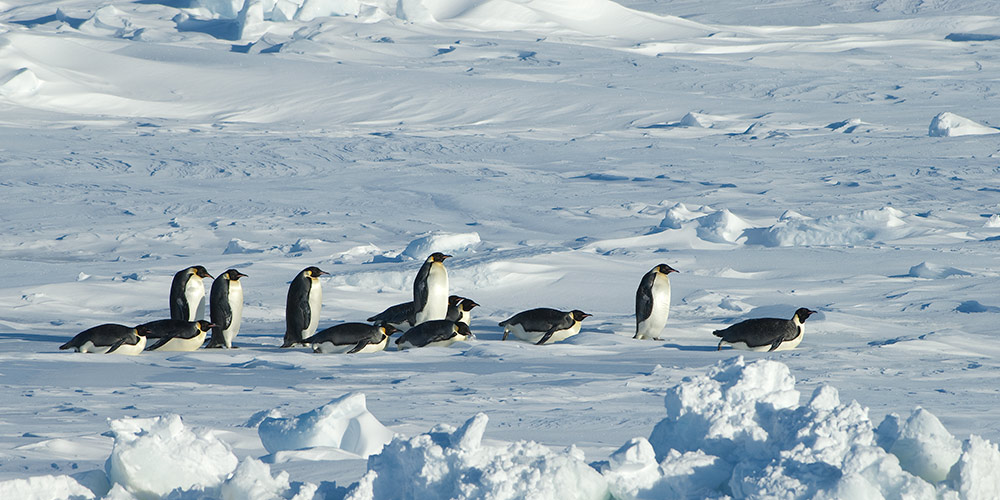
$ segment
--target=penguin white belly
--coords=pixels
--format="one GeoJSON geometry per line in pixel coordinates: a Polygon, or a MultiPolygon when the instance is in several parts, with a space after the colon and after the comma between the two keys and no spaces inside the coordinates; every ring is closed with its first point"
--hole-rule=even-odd
{"type": "MultiPolygon", "coordinates": [[[[545,332],[539,331],[525,331],[521,324],[506,325],[505,330],[512,334],[519,339],[531,343],[537,343],[544,336],[545,332]]],[[[572,327],[565,329],[555,331],[551,337],[546,343],[547,344],[564,340],[579,333],[583,322],[577,321],[572,327]]]]}
{"type": "Polygon", "coordinates": [[[310,320],[302,334],[302,338],[306,339],[312,336],[316,331],[319,323],[322,300],[322,289],[318,279],[312,278],[312,284],[310,288],[308,301],[310,312],[310,320]]]}
{"type": "Polygon", "coordinates": [[[143,352],[147,344],[147,337],[141,336],[136,344],[132,345],[124,343],[117,348],[112,354],[131,355],[137,355],[143,352]]]}
{"type": "Polygon", "coordinates": [[[200,348],[204,343],[206,336],[206,332],[202,332],[192,338],[188,339],[177,337],[171,339],[155,350],[159,351],[194,351],[200,348]]]}
{"type": "MultiPolygon", "coordinates": [[[[337,345],[330,342],[323,342],[312,344],[313,352],[328,354],[340,354],[347,353],[356,347],[356,345],[337,345]]],[[[370,343],[356,353],[372,353],[382,351],[385,349],[389,338],[387,337],[377,344],[372,344],[370,343]]]]}
{"type": "Polygon", "coordinates": [[[798,328],[799,332],[797,337],[791,340],[787,340],[782,342],[776,350],[776,351],[791,350],[796,348],[801,342],[804,336],[804,325],[799,325],[798,328]]]}
{"type": "Polygon", "coordinates": [[[665,277],[654,281],[652,292],[653,306],[649,317],[638,324],[637,337],[641,339],[647,339],[658,338],[668,320],[670,309],[670,302],[671,296],[669,278],[665,277]]]}
{"type": "MultiPolygon", "coordinates": [[[[459,334],[455,335],[449,339],[431,342],[422,347],[447,347],[459,341],[464,341],[469,337],[459,334]]],[[[416,348],[417,346],[405,341],[396,345],[399,350],[412,348],[416,348]]]]}
{"type": "Polygon", "coordinates": [[[96,346],[90,341],[86,341],[78,348],[78,352],[85,353],[90,353],[103,354],[107,353],[111,346],[96,346]]]}
{"type": "Polygon", "coordinates": [[[238,281],[231,281],[229,284],[229,291],[228,298],[232,317],[230,327],[222,331],[223,337],[226,347],[231,347],[234,339],[239,332],[241,324],[243,303],[243,293],[241,285],[238,281]]]}
{"type": "Polygon", "coordinates": [[[415,323],[420,324],[427,321],[443,319],[447,318],[449,287],[449,282],[446,270],[440,265],[436,265],[431,267],[427,280],[428,293],[427,302],[423,310],[415,312],[415,323]]]}
{"type": "Polygon", "coordinates": [[[196,321],[204,319],[205,303],[205,289],[203,280],[197,276],[192,276],[186,283],[184,294],[189,308],[188,315],[187,321],[196,321]]]}
{"type": "Polygon", "coordinates": [[[725,346],[730,346],[736,349],[752,351],[757,352],[768,352],[770,349],[770,345],[761,346],[755,347],[749,347],[746,343],[742,342],[731,343],[725,341],[721,341],[721,344],[725,346]]]}

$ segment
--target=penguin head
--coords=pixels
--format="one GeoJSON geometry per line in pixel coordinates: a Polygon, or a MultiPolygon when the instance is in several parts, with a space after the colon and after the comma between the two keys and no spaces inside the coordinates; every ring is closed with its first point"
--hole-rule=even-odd
{"type": "Polygon", "coordinates": [[[472,337],[473,335],[468,324],[460,321],[455,323],[455,332],[460,335],[467,337],[472,337]]]}
{"type": "Polygon", "coordinates": [[[460,296],[454,295],[450,295],[448,298],[448,304],[452,306],[456,306],[464,300],[466,300],[466,299],[460,296]]]}
{"type": "Polygon", "coordinates": [[[244,274],[235,269],[228,269],[223,275],[229,280],[234,281],[238,281],[242,277],[248,277],[244,274]]]}
{"type": "Polygon", "coordinates": [[[389,323],[383,322],[378,325],[378,328],[382,331],[385,336],[390,336],[401,331],[389,323]]]}
{"type": "Polygon", "coordinates": [[[592,315],[579,310],[574,310],[570,312],[574,320],[575,321],[581,321],[586,318],[592,316],[592,315]]]}
{"type": "Polygon", "coordinates": [[[816,313],[816,311],[805,308],[798,308],[794,314],[794,316],[799,319],[799,323],[804,323],[809,316],[816,313]]]}
{"type": "Polygon", "coordinates": [[[666,264],[660,263],[662,264],[657,265],[655,269],[660,273],[664,274],[668,274],[674,272],[678,272],[677,270],[666,264]]]}
{"type": "Polygon", "coordinates": [[[470,299],[464,299],[460,305],[461,310],[466,311],[470,311],[475,307],[479,306],[479,304],[470,299]]]}
{"type": "Polygon", "coordinates": [[[195,322],[196,324],[196,328],[201,332],[206,332],[217,325],[212,324],[208,321],[203,320],[199,320],[195,322]]]}
{"type": "Polygon", "coordinates": [[[452,257],[451,255],[448,255],[441,252],[434,252],[427,258],[427,262],[443,263],[445,259],[452,257]]]}
{"type": "Polygon", "coordinates": [[[203,278],[213,278],[208,272],[204,266],[197,265],[190,268],[191,272],[197,276],[203,278]]]}
{"type": "Polygon", "coordinates": [[[310,266],[303,270],[302,273],[305,277],[312,278],[317,278],[322,275],[326,275],[330,274],[314,266],[310,266]]]}
{"type": "Polygon", "coordinates": [[[145,324],[136,326],[133,330],[133,335],[140,336],[144,336],[142,337],[148,336],[151,332],[150,328],[145,324]]]}

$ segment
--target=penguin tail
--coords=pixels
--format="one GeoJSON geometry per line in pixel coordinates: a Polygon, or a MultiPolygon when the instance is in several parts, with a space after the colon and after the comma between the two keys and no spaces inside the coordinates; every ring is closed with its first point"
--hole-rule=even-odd
{"type": "Polygon", "coordinates": [[[716,330],[712,332],[714,336],[722,338],[724,335],[723,330],[716,330]]]}

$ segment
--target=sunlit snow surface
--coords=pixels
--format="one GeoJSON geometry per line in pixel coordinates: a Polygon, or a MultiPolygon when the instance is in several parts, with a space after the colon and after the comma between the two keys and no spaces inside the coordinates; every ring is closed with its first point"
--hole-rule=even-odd
{"type": "Polygon", "coordinates": [[[580,483],[579,498],[746,497],[893,498],[902,495],[996,497],[1000,422],[998,323],[1000,316],[1000,143],[997,139],[1000,21],[993,1],[666,1],[452,0],[37,2],[0,0],[0,398],[0,498],[172,495],[179,498],[384,498],[424,491],[465,498],[504,497],[580,483]],[[412,280],[427,252],[447,252],[451,292],[475,299],[471,340],[440,348],[358,355],[317,355],[303,348],[281,350],[287,282],[311,264],[326,271],[320,328],[363,319],[412,297],[412,280]],[[133,325],[168,317],[167,295],[174,272],[199,263],[215,277],[231,267],[242,271],[246,307],[237,349],[121,356],[68,354],[57,347],[88,327],[110,322],[133,325]],[[798,349],[777,354],[718,352],[712,330],[752,317],[789,317],[798,306],[816,309],[798,349]],[[581,334],[548,347],[501,339],[498,322],[526,309],[543,306],[588,311],[581,334]],[[635,290],[643,274],[661,261],[674,267],[671,315],[661,341],[633,341],[635,290]],[[197,465],[198,476],[136,473],[144,463],[170,467],[171,461],[197,465]],[[425,476],[406,468],[430,463],[425,476]]]}

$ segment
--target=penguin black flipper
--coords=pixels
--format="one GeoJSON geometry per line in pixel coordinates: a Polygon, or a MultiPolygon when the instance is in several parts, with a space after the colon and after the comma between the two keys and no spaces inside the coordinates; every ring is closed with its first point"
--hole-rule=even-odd
{"type": "Polygon", "coordinates": [[[360,351],[366,347],[369,344],[368,339],[363,339],[358,342],[356,346],[347,352],[347,354],[351,354],[356,353],[360,351]]]}
{"type": "Polygon", "coordinates": [[[170,318],[180,320],[189,320],[189,306],[187,302],[185,294],[186,282],[190,275],[181,272],[174,275],[171,286],[170,295],[172,299],[170,302],[170,318]]]}
{"type": "Polygon", "coordinates": [[[233,317],[233,312],[229,302],[228,291],[228,284],[225,276],[221,276],[213,282],[210,294],[210,319],[212,323],[216,325],[212,330],[212,336],[206,347],[224,347],[223,332],[232,325],[233,317]]]}
{"type": "Polygon", "coordinates": [[[782,336],[777,337],[772,343],[770,349],[767,351],[770,352],[775,351],[781,344],[785,339],[783,334],[782,336]]]}
{"type": "Polygon", "coordinates": [[[309,290],[311,287],[311,280],[307,279],[304,282],[297,277],[291,286],[286,306],[286,331],[282,348],[286,348],[302,342],[301,333],[310,323],[311,317],[311,312],[309,304],[309,290]]]}
{"type": "Polygon", "coordinates": [[[160,338],[157,342],[152,345],[148,345],[145,349],[147,351],[152,351],[157,349],[161,347],[174,338],[173,336],[165,336],[160,338]]]}
{"type": "Polygon", "coordinates": [[[409,319],[412,325],[416,325],[416,313],[423,310],[428,302],[429,294],[429,289],[427,285],[431,267],[429,263],[425,263],[419,270],[414,282],[414,299],[412,303],[412,310],[409,319]]]}
{"type": "Polygon", "coordinates": [[[557,325],[552,327],[548,330],[545,333],[537,343],[536,341],[536,345],[542,345],[549,340],[552,336],[557,330],[562,329],[557,325]]]}
{"type": "Polygon", "coordinates": [[[111,346],[107,352],[107,354],[110,354],[115,352],[121,345],[125,343],[126,338],[122,338],[111,345],[111,346]]]}
{"type": "Polygon", "coordinates": [[[636,293],[636,316],[640,322],[650,317],[653,307],[653,298],[652,293],[653,283],[656,277],[656,269],[646,273],[643,277],[636,293]]]}

